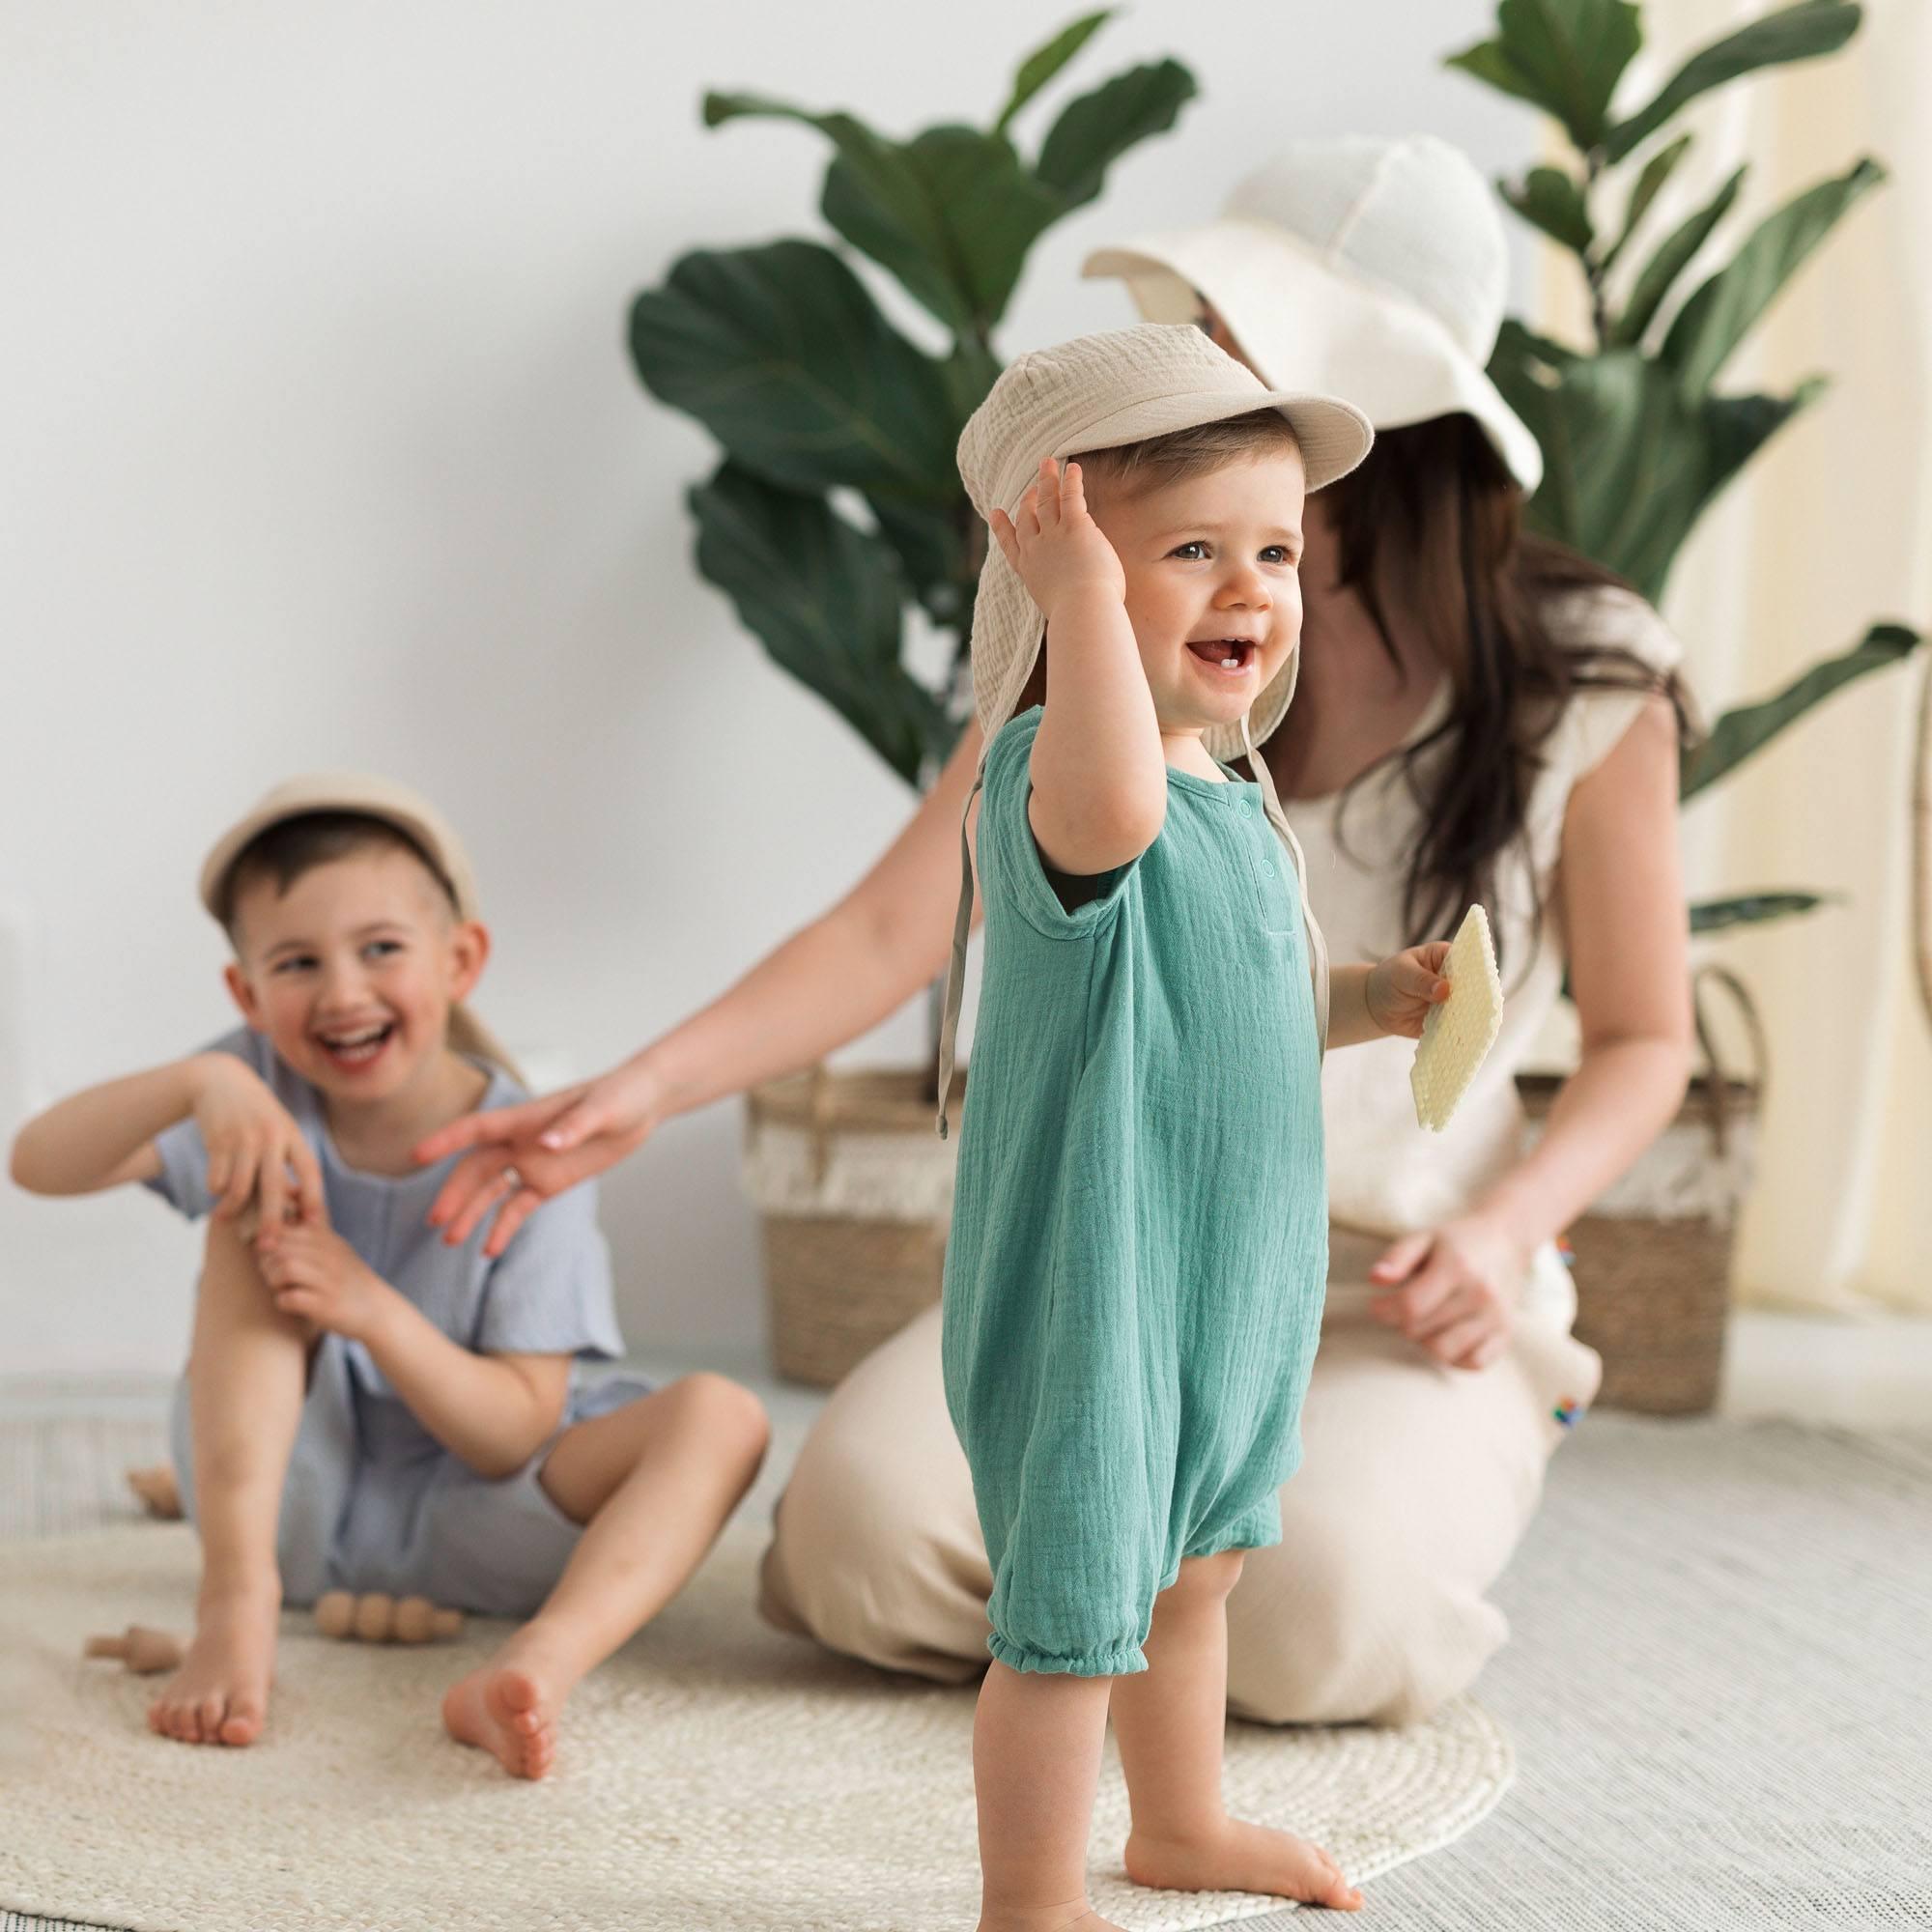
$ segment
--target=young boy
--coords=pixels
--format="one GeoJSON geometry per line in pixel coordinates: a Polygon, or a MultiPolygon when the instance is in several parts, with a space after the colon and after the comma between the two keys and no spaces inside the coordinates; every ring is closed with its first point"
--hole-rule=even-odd
{"type": "Polygon", "coordinates": [[[492,1751],[514,1776],[542,1777],[554,1759],[557,1712],[577,1680],[622,1643],[686,1582],[756,1473],[768,1435],[759,1403],[719,1376],[697,1373],[655,1391],[624,1378],[580,1388],[574,1362],[621,1354],[607,1251],[587,1188],[541,1208],[498,1259],[437,1234],[425,1218],[449,1166],[418,1168],[411,1151],[428,1133],[473,1109],[522,1097],[514,1072],[465,1006],[491,951],[462,843],[433,807],[396,783],[356,774],[298,778],[272,792],[218,841],[202,871],[201,896],[234,947],[224,979],[246,1025],[199,1054],[74,1094],[23,1127],[13,1150],[13,1178],[34,1192],[64,1196],[138,1180],[209,1228],[187,1370],[176,1402],[174,1456],[181,1492],[202,1540],[203,1567],[193,1643],[149,1711],[152,1728],[186,1743],[250,1745],[265,1722],[280,1607],[336,1588],[420,1596],[483,1614],[529,1619],[486,1665],[451,1688],[441,1709],[452,1737],[492,1751]]]}

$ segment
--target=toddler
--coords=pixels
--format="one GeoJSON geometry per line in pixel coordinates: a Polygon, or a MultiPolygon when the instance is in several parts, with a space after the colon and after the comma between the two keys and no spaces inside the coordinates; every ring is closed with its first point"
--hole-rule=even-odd
{"type": "Polygon", "coordinates": [[[1300,878],[1300,855],[1254,745],[1279,723],[1295,684],[1302,497],[1358,464],[1372,440],[1367,420],[1344,402],[1274,392],[1194,329],[1146,325],[1023,356],[1002,376],[961,437],[960,470],[994,537],[979,588],[972,645],[975,696],[986,747],[967,815],[967,860],[942,1037],[940,1094],[947,1092],[975,874],[986,907],[984,970],[944,1283],[943,1350],[948,1406],[969,1462],[994,1583],[975,1749],[985,1931],[1103,1924],[1086,1902],[1086,1838],[1110,1713],[1132,1803],[1126,1872],[1148,1887],[1262,1891],[1352,1910],[1361,1900],[1328,1854],[1289,1833],[1229,1819],[1219,1792],[1226,1689],[1226,1603],[1246,1550],[1280,1540],[1277,1491],[1299,1462],[1299,1409],[1317,1342],[1327,1262],[1320,1077],[1322,1049],[1420,1028],[1447,988],[1442,942],[1330,974],[1300,878]],[[1044,704],[1012,716],[1043,646],[1044,704]],[[1253,781],[1221,761],[1247,755],[1253,781]]]}
{"type": "Polygon", "coordinates": [[[608,1253],[585,1187],[540,1208],[497,1259],[484,1256],[482,1236],[440,1235],[425,1218],[451,1163],[419,1168],[412,1152],[426,1136],[468,1112],[523,1097],[513,1069],[465,1006],[491,950],[464,848],[434,808],[398,785],[359,775],[319,774],[274,790],[216,844],[202,872],[201,896],[233,944],[225,980],[246,1025],[197,1055],[75,1094],[27,1124],[13,1151],[14,1178],[35,1192],[71,1195],[137,1180],[209,1226],[187,1369],[177,1397],[173,1447],[178,1484],[203,1547],[195,1633],[183,1665],[151,1706],[152,1728],[185,1743],[251,1745],[265,1724],[279,1610],[335,1588],[407,1595],[524,1623],[487,1664],[450,1688],[440,1713],[451,1735],[531,1779],[552,1766],[557,1712],[572,1687],[682,1587],[754,1476],[768,1435],[757,1399],[718,1376],[696,1374],[657,1390],[624,1378],[580,1387],[575,1362],[619,1355],[608,1253]]]}

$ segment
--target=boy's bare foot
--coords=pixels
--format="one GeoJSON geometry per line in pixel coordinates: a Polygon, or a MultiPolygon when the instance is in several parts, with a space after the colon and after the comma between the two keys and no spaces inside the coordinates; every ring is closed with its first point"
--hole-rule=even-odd
{"type": "Polygon", "coordinates": [[[165,1684],[149,1708],[149,1728],[182,1742],[241,1747],[255,1743],[265,1722],[280,1609],[279,1590],[271,1586],[204,1595],[197,1610],[197,1627],[181,1667],[165,1684]]]}
{"type": "Polygon", "coordinates": [[[1124,1861],[1128,1877],[1136,1884],[1157,1889],[1241,1891],[1274,1895],[1347,1910],[1360,1909],[1361,1892],[1350,1886],[1336,1861],[1322,1849],[1287,1832],[1229,1819],[1212,1838],[1155,1839],[1135,1832],[1126,1842],[1124,1861]]]}
{"type": "Polygon", "coordinates": [[[184,1515],[176,1473],[170,1465],[165,1463],[127,1469],[126,1476],[127,1484],[148,1514],[157,1519],[169,1520],[179,1520],[184,1515]]]}
{"type": "Polygon", "coordinates": [[[572,1683],[520,1632],[487,1664],[456,1683],[445,1695],[441,1709],[446,1729],[457,1741],[492,1751],[510,1775],[535,1780],[547,1775],[555,1759],[555,1718],[572,1683]]]}

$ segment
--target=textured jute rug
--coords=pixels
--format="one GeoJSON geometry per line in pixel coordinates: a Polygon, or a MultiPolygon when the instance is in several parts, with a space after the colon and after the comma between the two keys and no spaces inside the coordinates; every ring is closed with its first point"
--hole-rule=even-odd
{"type": "MultiPolygon", "coordinates": [[[[448,1742],[436,1719],[440,1690],[503,1634],[479,1622],[460,1641],[416,1649],[333,1644],[289,1614],[267,1737],[248,1750],[188,1747],[149,1734],[141,1719],[155,1683],[79,1657],[82,1634],[136,1621],[184,1632],[194,1583],[194,1539],[184,1526],[137,1524],[0,1548],[8,1583],[0,1603],[0,1708],[9,1714],[0,1758],[0,1905],[20,1913],[188,1932],[298,1932],[349,1925],[486,1932],[633,1927],[953,1932],[975,1920],[977,1889],[970,1746],[974,1693],[889,1678],[762,1628],[750,1608],[760,1524],[742,1515],[686,1595],[573,1697],[563,1719],[557,1774],[536,1785],[510,1781],[488,1756],[448,1742]]],[[[1508,1740],[1479,1705],[1464,1698],[1431,1723],[1403,1731],[1230,1729],[1227,1787],[1239,1811],[1318,1836],[1360,1882],[1458,1836],[1493,1805],[1512,1776],[1508,1740]]],[[[1129,1886],[1118,1866],[1127,1817],[1117,1765],[1110,1762],[1094,1830],[1095,1905],[1128,1928],[1200,1927],[1278,1914],[1280,1902],[1234,1894],[1150,1893],[1129,1886]]]]}

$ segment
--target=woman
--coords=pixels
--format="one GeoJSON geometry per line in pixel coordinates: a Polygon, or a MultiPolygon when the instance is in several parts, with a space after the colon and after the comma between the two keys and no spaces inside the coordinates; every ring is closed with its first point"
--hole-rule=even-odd
{"type": "MultiPolygon", "coordinates": [[[[1360,471],[1309,502],[1302,682],[1285,721],[1262,749],[1306,855],[1311,901],[1338,957],[1377,957],[1449,931],[1471,899],[1489,906],[1510,998],[1501,1038],[1444,1135],[1416,1128],[1406,1077],[1410,1045],[1391,1038],[1328,1060],[1323,1076],[1332,1225],[1327,1312],[1303,1420],[1305,1465],[1282,1495],[1284,1541],[1252,1558],[1230,1605],[1230,1708],[1270,1721],[1415,1720],[1465,1687],[1507,1634],[1486,1592],[1528,1524],[1549,1451],[1597,1388],[1599,1360],[1568,1333],[1576,1303],[1552,1238],[1634,1159],[1677,1109],[1690,1067],[1687,935],[1676,851],[1677,647],[1649,608],[1603,571],[1519,533],[1521,503],[1541,473],[1537,445],[1482,373],[1501,318],[1506,267],[1500,223],[1483,180],[1457,151],[1424,140],[1304,142],[1242,184],[1218,221],[1091,258],[1087,274],[1123,276],[1148,320],[1196,320],[1272,385],[1342,394],[1369,412],[1379,440],[1360,471]],[[1528,1152],[1512,1081],[1556,1001],[1566,971],[1581,1027],[1581,1062],[1528,1152]]],[[[943,970],[957,875],[957,828],[981,747],[971,726],[913,820],[857,889],[723,996],[597,1082],[451,1128],[422,1151],[472,1147],[438,1208],[462,1232],[497,1209],[495,1246],[544,1198],[613,1164],[669,1118],[809,1062],[873,1026],[943,970]]],[[[799,1458],[765,1562],[762,1607],[771,1619],[874,1662],[956,1681],[983,1668],[987,1577],[968,1476],[941,1395],[936,1308],[877,1350],[832,1397],[799,1458]]]]}

